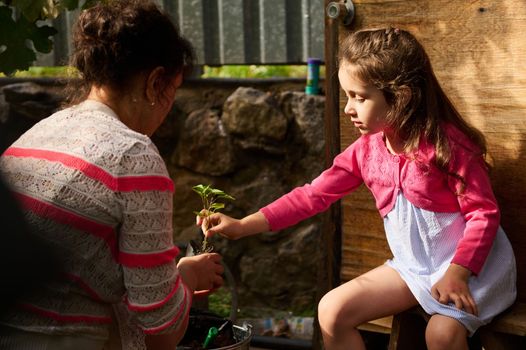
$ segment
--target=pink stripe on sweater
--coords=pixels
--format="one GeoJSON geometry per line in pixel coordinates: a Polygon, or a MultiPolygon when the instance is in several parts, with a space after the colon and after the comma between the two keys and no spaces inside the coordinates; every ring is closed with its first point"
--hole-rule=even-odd
{"type": "Polygon", "coordinates": [[[106,241],[115,258],[117,255],[116,234],[113,227],[99,223],[81,216],[77,214],[51,204],[20,193],[15,194],[23,206],[37,215],[42,217],[51,219],[59,223],[71,226],[75,228],[89,233],[106,241]]]}
{"type": "Polygon", "coordinates": [[[175,285],[172,291],[162,300],[158,302],[145,305],[134,304],[129,301],[128,297],[126,297],[125,302],[130,310],[139,312],[150,311],[158,308],[166,304],[179,289],[181,283],[181,279],[180,274],[177,278],[175,285]]]}
{"type": "Polygon", "coordinates": [[[54,162],[59,162],[65,166],[71,168],[81,171],[86,176],[92,179],[99,181],[113,191],[129,192],[134,191],[167,191],[174,192],[174,186],[173,182],[170,178],[163,176],[127,176],[115,177],[103,169],[78,157],[60,152],[27,148],[10,147],[4,152],[3,156],[24,157],[42,159],[54,162]]]}
{"type": "Polygon", "coordinates": [[[179,253],[179,249],[175,246],[161,252],[149,253],[137,253],[117,252],[116,231],[110,226],[104,225],[48,203],[16,192],[16,196],[24,207],[39,216],[51,219],[59,223],[71,226],[75,228],[89,233],[106,241],[115,259],[124,266],[131,267],[153,267],[172,262],[179,253]]]}
{"type": "Polygon", "coordinates": [[[178,321],[181,317],[183,312],[186,310],[186,314],[184,315],[184,319],[182,320],[181,325],[185,324],[189,316],[190,307],[186,307],[191,304],[191,292],[189,294],[185,285],[184,290],[185,295],[184,298],[186,302],[181,304],[180,308],[176,316],[171,320],[157,327],[149,328],[143,328],[144,334],[155,334],[169,327],[178,321]]]}
{"type": "Polygon", "coordinates": [[[112,322],[111,317],[98,316],[88,315],[66,315],[58,313],[59,312],[43,309],[38,307],[30,304],[25,303],[20,305],[20,307],[25,310],[60,322],[70,322],[77,323],[81,322],[92,323],[101,323],[108,324],[112,322]]]}
{"type": "Polygon", "coordinates": [[[173,261],[177,257],[179,253],[179,249],[175,246],[171,248],[162,252],[148,253],[135,253],[119,252],[118,261],[123,265],[127,267],[147,267],[145,268],[153,267],[165,264],[173,261]]]}
{"type": "Polygon", "coordinates": [[[85,282],[79,276],[69,273],[64,273],[65,277],[70,280],[74,281],[76,283],[95,300],[98,301],[103,301],[101,297],[85,282]]]}

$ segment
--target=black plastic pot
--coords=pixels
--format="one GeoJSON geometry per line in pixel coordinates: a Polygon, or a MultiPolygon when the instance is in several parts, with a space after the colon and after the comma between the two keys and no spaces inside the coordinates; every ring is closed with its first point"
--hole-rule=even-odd
{"type": "Polygon", "coordinates": [[[207,311],[196,309],[191,309],[190,314],[189,325],[184,337],[175,350],[200,350],[205,348],[203,346],[208,335],[210,328],[214,327],[219,330],[218,334],[209,344],[205,349],[223,350],[232,350],[236,349],[243,350],[248,350],[252,335],[251,329],[250,325],[237,326],[233,324],[231,320],[219,316],[213,313],[207,311]]]}

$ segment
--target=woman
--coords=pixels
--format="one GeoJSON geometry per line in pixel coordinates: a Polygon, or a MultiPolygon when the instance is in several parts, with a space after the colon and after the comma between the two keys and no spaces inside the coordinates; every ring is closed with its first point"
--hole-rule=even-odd
{"type": "Polygon", "coordinates": [[[223,285],[220,255],[206,254],[174,261],[179,252],[172,239],[172,207],[173,185],[164,162],[150,138],[171,110],[176,91],[182,83],[184,69],[194,60],[191,45],[181,36],[173,23],[150,1],[117,0],[95,6],[82,12],[74,29],[71,65],[77,68],[81,76],[70,99],[71,106],[36,124],[5,151],[0,161],[0,167],[7,181],[24,207],[27,220],[37,229],[37,234],[58,250],[65,264],[62,277],[21,301],[15,309],[1,318],[0,348],[63,349],[102,349],[108,341],[111,327],[117,317],[124,348],[174,349],[186,329],[193,291],[200,289],[210,289],[223,285]]]}

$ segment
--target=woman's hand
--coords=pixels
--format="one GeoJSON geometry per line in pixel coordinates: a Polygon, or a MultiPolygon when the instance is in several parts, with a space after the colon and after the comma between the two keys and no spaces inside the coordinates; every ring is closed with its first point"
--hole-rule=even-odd
{"type": "Polygon", "coordinates": [[[432,296],[438,301],[443,304],[454,303],[456,307],[474,315],[478,315],[478,309],[469,289],[468,282],[472,272],[468,269],[456,264],[451,264],[444,275],[431,289],[432,296]]]}
{"type": "MultiPolygon", "coordinates": [[[[224,270],[221,264],[221,256],[216,253],[206,253],[189,257],[184,257],[179,260],[177,267],[185,285],[190,289],[192,293],[198,290],[208,290],[218,288],[223,285],[223,279],[221,276],[224,270]]],[[[145,335],[145,341],[148,350],[174,349],[183,337],[187,329],[188,323],[188,318],[183,319],[183,326],[179,327],[171,333],[145,335]]]]}
{"type": "Polygon", "coordinates": [[[177,266],[185,283],[192,291],[201,290],[209,290],[218,288],[222,286],[224,282],[222,276],[224,269],[221,263],[222,257],[216,253],[204,253],[194,256],[181,258],[177,266]]]}
{"type": "Polygon", "coordinates": [[[269,230],[269,226],[267,220],[261,212],[257,212],[239,220],[220,213],[215,213],[206,218],[199,216],[196,219],[196,224],[201,227],[205,236],[208,237],[218,234],[227,238],[235,240],[240,238],[269,230]]]}

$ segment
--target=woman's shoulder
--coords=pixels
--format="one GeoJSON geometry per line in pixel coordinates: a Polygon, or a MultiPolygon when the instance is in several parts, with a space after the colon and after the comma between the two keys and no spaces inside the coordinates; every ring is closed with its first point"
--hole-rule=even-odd
{"type": "Polygon", "coordinates": [[[32,148],[37,148],[66,155],[97,166],[115,176],[124,175],[148,174],[165,175],[166,169],[164,162],[156,147],[149,137],[136,132],[130,129],[122,123],[111,109],[101,104],[89,102],[69,107],[55,113],[42,121],[19,139],[17,146],[32,148]]]}
{"type": "Polygon", "coordinates": [[[125,153],[134,150],[141,149],[148,150],[152,148],[153,143],[149,137],[131,129],[123,123],[112,109],[105,105],[96,101],[89,100],[71,108],[68,122],[84,130],[84,134],[110,147],[115,154],[125,153]]]}

